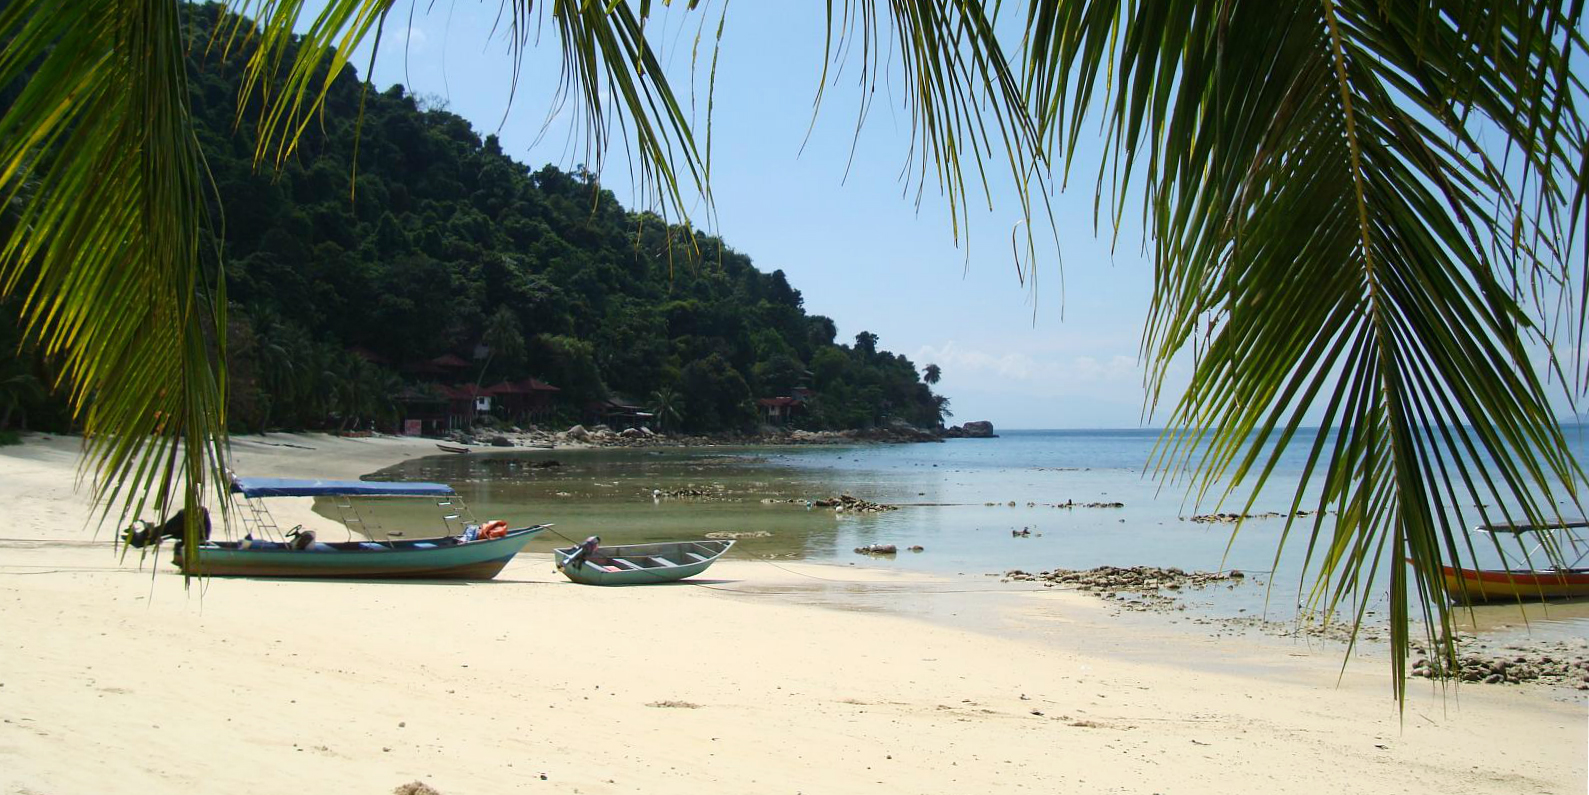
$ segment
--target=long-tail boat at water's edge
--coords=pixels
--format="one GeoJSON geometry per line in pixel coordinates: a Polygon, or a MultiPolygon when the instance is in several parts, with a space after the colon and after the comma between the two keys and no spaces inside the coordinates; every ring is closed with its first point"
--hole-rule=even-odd
{"type": "MultiPolygon", "coordinates": [[[[242,540],[204,540],[196,549],[196,562],[187,566],[179,541],[175,564],[188,575],[298,578],[407,579],[459,579],[482,580],[494,578],[531,539],[551,526],[546,524],[508,528],[503,521],[476,523],[457,493],[447,484],[423,482],[377,482],[233,477],[231,492],[243,500],[235,510],[247,535],[242,540]],[[340,508],[352,508],[351,498],[420,498],[433,500],[443,513],[444,536],[407,538],[403,532],[390,532],[385,540],[318,541],[312,532],[297,528],[282,534],[263,500],[275,497],[311,497],[336,499],[340,508]]],[[[162,531],[147,528],[128,532],[128,543],[134,547],[158,540],[162,531]]],[[[362,522],[360,517],[343,515],[343,524],[362,522]]]]}

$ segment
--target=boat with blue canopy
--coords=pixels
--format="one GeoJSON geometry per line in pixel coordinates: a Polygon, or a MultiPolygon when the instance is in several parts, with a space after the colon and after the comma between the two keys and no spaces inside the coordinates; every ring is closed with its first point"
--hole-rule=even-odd
{"type": "MultiPolygon", "coordinates": [[[[551,526],[546,524],[509,528],[505,521],[478,522],[454,489],[446,484],[425,482],[391,482],[233,477],[231,492],[242,502],[235,508],[246,536],[239,541],[204,541],[196,551],[196,562],[183,571],[190,575],[310,578],[492,579],[535,536],[551,526]],[[368,534],[365,540],[351,539],[355,528],[363,530],[364,519],[355,500],[413,498],[432,500],[442,513],[443,534],[409,539],[407,532],[391,532],[381,541],[368,534]],[[328,498],[341,514],[340,521],[349,528],[350,541],[324,542],[300,527],[282,533],[264,500],[284,497],[328,498]]],[[[175,558],[179,568],[186,566],[180,548],[175,558]]]]}

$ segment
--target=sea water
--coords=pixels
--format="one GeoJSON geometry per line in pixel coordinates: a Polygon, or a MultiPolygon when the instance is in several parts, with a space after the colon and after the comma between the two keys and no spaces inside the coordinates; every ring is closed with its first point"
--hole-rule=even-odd
{"type": "MultiPolygon", "coordinates": [[[[453,484],[480,519],[504,518],[514,525],[552,521],[557,526],[531,552],[599,535],[606,544],[637,543],[731,533],[740,538],[734,554],[773,562],[790,559],[913,570],[948,576],[982,577],[1006,572],[1144,565],[1208,571],[1242,570],[1251,582],[1193,602],[1202,610],[1227,615],[1262,613],[1286,621],[1308,600],[1314,577],[1305,563],[1311,534],[1334,529],[1331,514],[1284,519],[1291,511],[1313,436],[1305,432],[1279,456],[1266,486],[1247,509],[1251,486],[1199,488],[1200,483],[1158,466],[1159,430],[1005,430],[995,439],[957,439],[938,444],[778,447],[721,447],[508,451],[435,456],[407,462],[374,475],[381,480],[434,480],[453,484]],[[901,507],[884,513],[845,513],[806,504],[842,494],[901,507]],[[1244,512],[1256,515],[1241,525],[1197,519],[1216,512],[1244,512]],[[858,555],[855,547],[891,543],[901,551],[889,556],[858,555]],[[680,490],[705,496],[667,496],[680,490]]],[[[1363,609],[1380,616],[1390,568],[1398,557],[1388,549],[1382,554],[1363,609]]],[[[1578,460],[1589,460],[1584,427],[1565,429],[1578,460]]],[[[1313,512],[1318,504],[1317,484],[1304,488],[1299,509],[1313,512]]],[[[1564,612],[1577,631],[1589,626],[1570,606],[1564,612]]],[[[1479,521],[1472,504],[1461,506],[1468,527],[1479,521]]],[[[1480,556],[1494,556],[1481,541],[1480,556]]]]}

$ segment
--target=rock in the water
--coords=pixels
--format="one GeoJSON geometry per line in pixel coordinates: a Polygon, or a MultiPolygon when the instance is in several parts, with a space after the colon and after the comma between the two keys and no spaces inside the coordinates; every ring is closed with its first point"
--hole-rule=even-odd
{"type": "Polygon", "coordinates": [[[997,438],[991,421],[970,421],[961,426],[954,426],[947,429],[943,432],[943,436],[950,438],[997,438]]]}
{"type": "Polygon", "coordinates": [[[893,544],[874,544],[855,548],[855,552],[859,554],[880,555],[892,555],[897,554],[897,547],[893,544]]]}
{"type": "Polygon", "coordinates": [[[809,507],[822,508],[831,508],[837,513],[878,513],[898,510],[898,506],[873,502],[846,494],[835,497],[811,500],[789,500],[789,502],[805,504],[809,507]]]}
{"type": "Polygon", "coordinates": [[[995,436],[993,425],[990,421],[972,421],[966,423],[962,426],[968,438],[994,438],[995,436]]]}

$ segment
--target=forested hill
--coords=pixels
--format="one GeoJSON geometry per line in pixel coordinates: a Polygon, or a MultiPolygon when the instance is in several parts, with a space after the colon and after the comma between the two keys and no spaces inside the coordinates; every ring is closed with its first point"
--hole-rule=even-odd
{"type": "Polygon", "coordinates": [[[462,118],[408,93],[400,85],[366,91],[358,76],[344,74],[331,88],[322,124],[311,124],[301,139],[301,154],[279,171],[254,165],[253,111],[236,125],[242,61],[204,52],[219,6],[189,6],[194,45],[190,63],[191,91],[199,138],[218,192],[230,314],[231,416],[234,429],[346,426],[400,420],[407,395],[441,396],[458,388],[536,379],[559,388],[546,422],[579,421],[592,402],[611,398],[654,409],[670,427],[706,431],[748,428],[767,416],[757,399],[794,395],[801,402],[788,421],[809,428],[867,427],[897,418],[922,427],[937,427],[947,401],[931,392],[909,359],[876,348],[877,336],[862,332],[852,344],[836,344],[833,320],[804,312],[801,294],[780,271],[765,273],[717,237],[667,227],[656,215],[626,210],[587,173],[528,167],[504,154],[495,136],[482,137],[462,118]],[[364,95],[363,128],[354,129],[364,95]]]}

